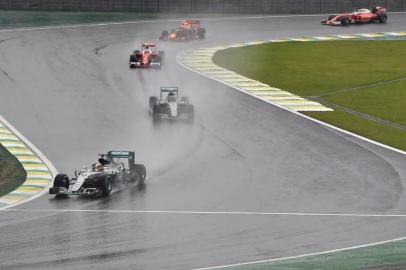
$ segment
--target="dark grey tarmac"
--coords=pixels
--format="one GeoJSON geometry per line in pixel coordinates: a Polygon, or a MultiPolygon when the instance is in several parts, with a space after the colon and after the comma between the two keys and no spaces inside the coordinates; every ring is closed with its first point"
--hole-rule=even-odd
{"type": "Polygon", "coordinates": [[[286,212],[382,214],[390,213],[406,214],[406,205],[404,188],[406,179],[406,156],[330,129],[241,93],[184,69],[175,62],[176,55],[185,49],[239,41],[349,33],[406,31],[406,14],[391,14],[389,23],[346,27],[328,27],[320,25],[321,16],[299,17],[278,17],[204,21],[208,34],[206,40],[186,43],[158,43],[159,49],[166,50],[163,70],[129,70],[127,65],[130,52],[143,42],[156,40],[162,29],[174,27],[180,22],[161,22],[0,33],[0,74],[0,113],[46,155],[60,172],[69,173],[96,160],[97,154],[114,149],[120,150],[135,149],[139,162],[146,164],[149,173],[146,190],[139,190],[135,187],[117,190],[109,198],[96,200],[79,198],[59,199],[46,195],[14,208],[28,211],[0,212],[0,269],[189,269],[296,255],[364,244],[406,236],[406,218],[398,217],[284,216],[212,214],[80,212],[58,212],[58,209],[208,211],[286,212]],[[148,110],[148,96],[158,94],[160,86],[178,86],[182,94],[189,96],[195,105],[197,117],[195,126],[168,124],[154,129],[148,110]],[[56,210],[50,213],[36,210],[56,210]]]}

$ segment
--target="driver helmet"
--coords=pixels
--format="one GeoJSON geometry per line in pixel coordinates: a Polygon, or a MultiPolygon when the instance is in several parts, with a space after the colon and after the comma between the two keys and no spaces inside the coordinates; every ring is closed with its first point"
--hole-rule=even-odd
{"type": "Polygon", "coordinates": [[[104,171],[104,168],[102,164],[98,162],[99,163],[96,163],[95,167],[95,171],[101,172],[104,171]]]}
{"type": "Polygon", "coordinates": [[[167,98],[168,102],[175,102],[176,101],[176,97],[174,93],[170,92],[172,93],[169,93],[167,98]]]}

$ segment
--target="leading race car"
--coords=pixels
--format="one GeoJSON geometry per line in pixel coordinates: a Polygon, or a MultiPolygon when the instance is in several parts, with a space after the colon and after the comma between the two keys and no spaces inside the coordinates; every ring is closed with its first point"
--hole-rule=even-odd
{"type": "Polygon", "coordinates": [[[193,123],[194,119],[194,106],[189,103],[189,98],[185,97],[178,98],[178,87],[160,87],[160,97],[153,96],[149,98],[150,112],[152,115],[154,124],[161,122],[163,120],[181,120],[189,123],[193,123]]]}
{"type": "Polygon", "coordinates": [[[70,179],[66,174],[59,174],[54,178],[53,185],[49,190],[49,194],[62,195],[79,195],[108,196],[114,187],[123,184],[127,184],[134,183],[141,187],[145,186],[146,173],[146,169],[144,165],[134,163],[134,151],[110,151],[106,154],[100,154],[98,162],[93,164],[89,167],[85,166],[79,171],[75,171],[75,177],[70,179]],[[128,165],[126,166],[121,160],[124,159],[128,160],[128,165]]]}
{"type": "Polygon", "coordinates": [[[159,40],[169,41],[167,40],[174,41],[187,41],[193,39],[204,39],[206,35],[206,31],[205,28],[202,28],[199,20],[184,20],[181,27],[176,28],[171,30],[172,31],[163,30],[159,40]]]}
{"type": "Polygon", "coordinates": [[[162,51],[156,51],[156,44],[154,43],[143,43],[142,46],[141,50],[135,50],[131,56],[130,54],[129,67],[132,68],[151,68],[149,67],[161,68],[161,67],[163,60],[164,52],[162,51]]]}
{"type": "Polygon", "coordinates": [[[372,11],[368,9],[364,8],[358,9],[351,13],[346,13],[328,16],[330,17],[326,20],[320,22],[325,25],[343,25],[345,26],[351,24],[367,23],[374,22],[387,23],[387,12],[386,8],[380,7],[379,6],[372,9],[372,11]]]}

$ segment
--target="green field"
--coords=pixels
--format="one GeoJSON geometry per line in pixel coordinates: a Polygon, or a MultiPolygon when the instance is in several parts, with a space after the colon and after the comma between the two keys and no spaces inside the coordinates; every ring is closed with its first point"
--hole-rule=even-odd
{"type": "Polygon", "coordinates": [[[334,112],[310,112],[305,114],[369,138],[406,151],[406,40],[353,40],[351,41],[293,42],[273,43],[229,49],[217,52],[214,57],[214,62],[219,65],[243,75],[321,103],[333,108],[334,112]]]}
{"type": "Polygon", "coordinates": [[[223,268],[223,269],[236,270],[305,270],[368,270],[395,270],[406,269],[406,240],[395,242],[345,251],[341,251],[328,254],[318,255],[294,259],[264,263],[260,263],[249,265],[234,267],[223,268]]]}
{"type": "Polygon", "coordinates": [[[26,179],[26,173],[24,169],[17,159],[10,153],[5,149],[3,145],[0,144],[0,197],[12,191],[21,185],[26,179]]]}
{"type": "Polygon", "coordinates": [[[19,27],[28,26],[35,27],[39,26],[58,25],[80,24],[105,22],[126,21],[157,19],[157,14],[151,13],[141,13],[119,12],[94,12],[64,11],[28,11],[20,10],[16,11],[12,10],[0,10],[0,27],[19,27]]]}

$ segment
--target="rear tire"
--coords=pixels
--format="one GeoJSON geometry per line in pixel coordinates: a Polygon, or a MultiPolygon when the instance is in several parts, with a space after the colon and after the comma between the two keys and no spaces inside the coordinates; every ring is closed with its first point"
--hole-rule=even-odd
{"type": "Polygon", "coordinates": [[[386,23],[387,21],[387,15],[386,14],[382,14],[378,16],[378,19],[380,23],[386,23]]]}
{"type": "Polygon", "coordinates": [[[199,28],[198,30],[198,34],[197,32],[199,39],[203,39],[205,38],[206,30],[203,28],[199,28]]]}
{"type": "Polygon", "coordinates": [[[113,182],[110,176],[106,176],[101,179],[100,178],[100,183],[98,188],[102,191],[102,196],[105,197],[109,196],[113,188],[113,182]]]}
{"type": "Polygon", "coordinates": [[[153,96],[149,97],[149,103],[150,107],[152,107],[156,105],[158,98],[156,96],[153,96]]]}
{"type": "Polygon", "coordinates": [[[350,24],[350,20],[347,18],[345,18],[341,20],[341,24],[344,26],[348,26],[350,24]]]}
{"type": "Polygon", "coordinates": [[[137,178],[137,186],[141,187],[145,186],[146,178],[146,167],[142,164],[135,164],[135,174],[137,178]]]}
{"type": "Polygon", "coordinates": [[[167,30],[163,30],[161,36],[161,40],[167,40],[169,36],[169,32],[167,30]]]}
{"type": "Polygon", "coordinates": [[[68,189],[69,187],[69,177],[65,174],[57,174],[55,178],[53,183],[53,187],[62,187],[68,189]]]}

